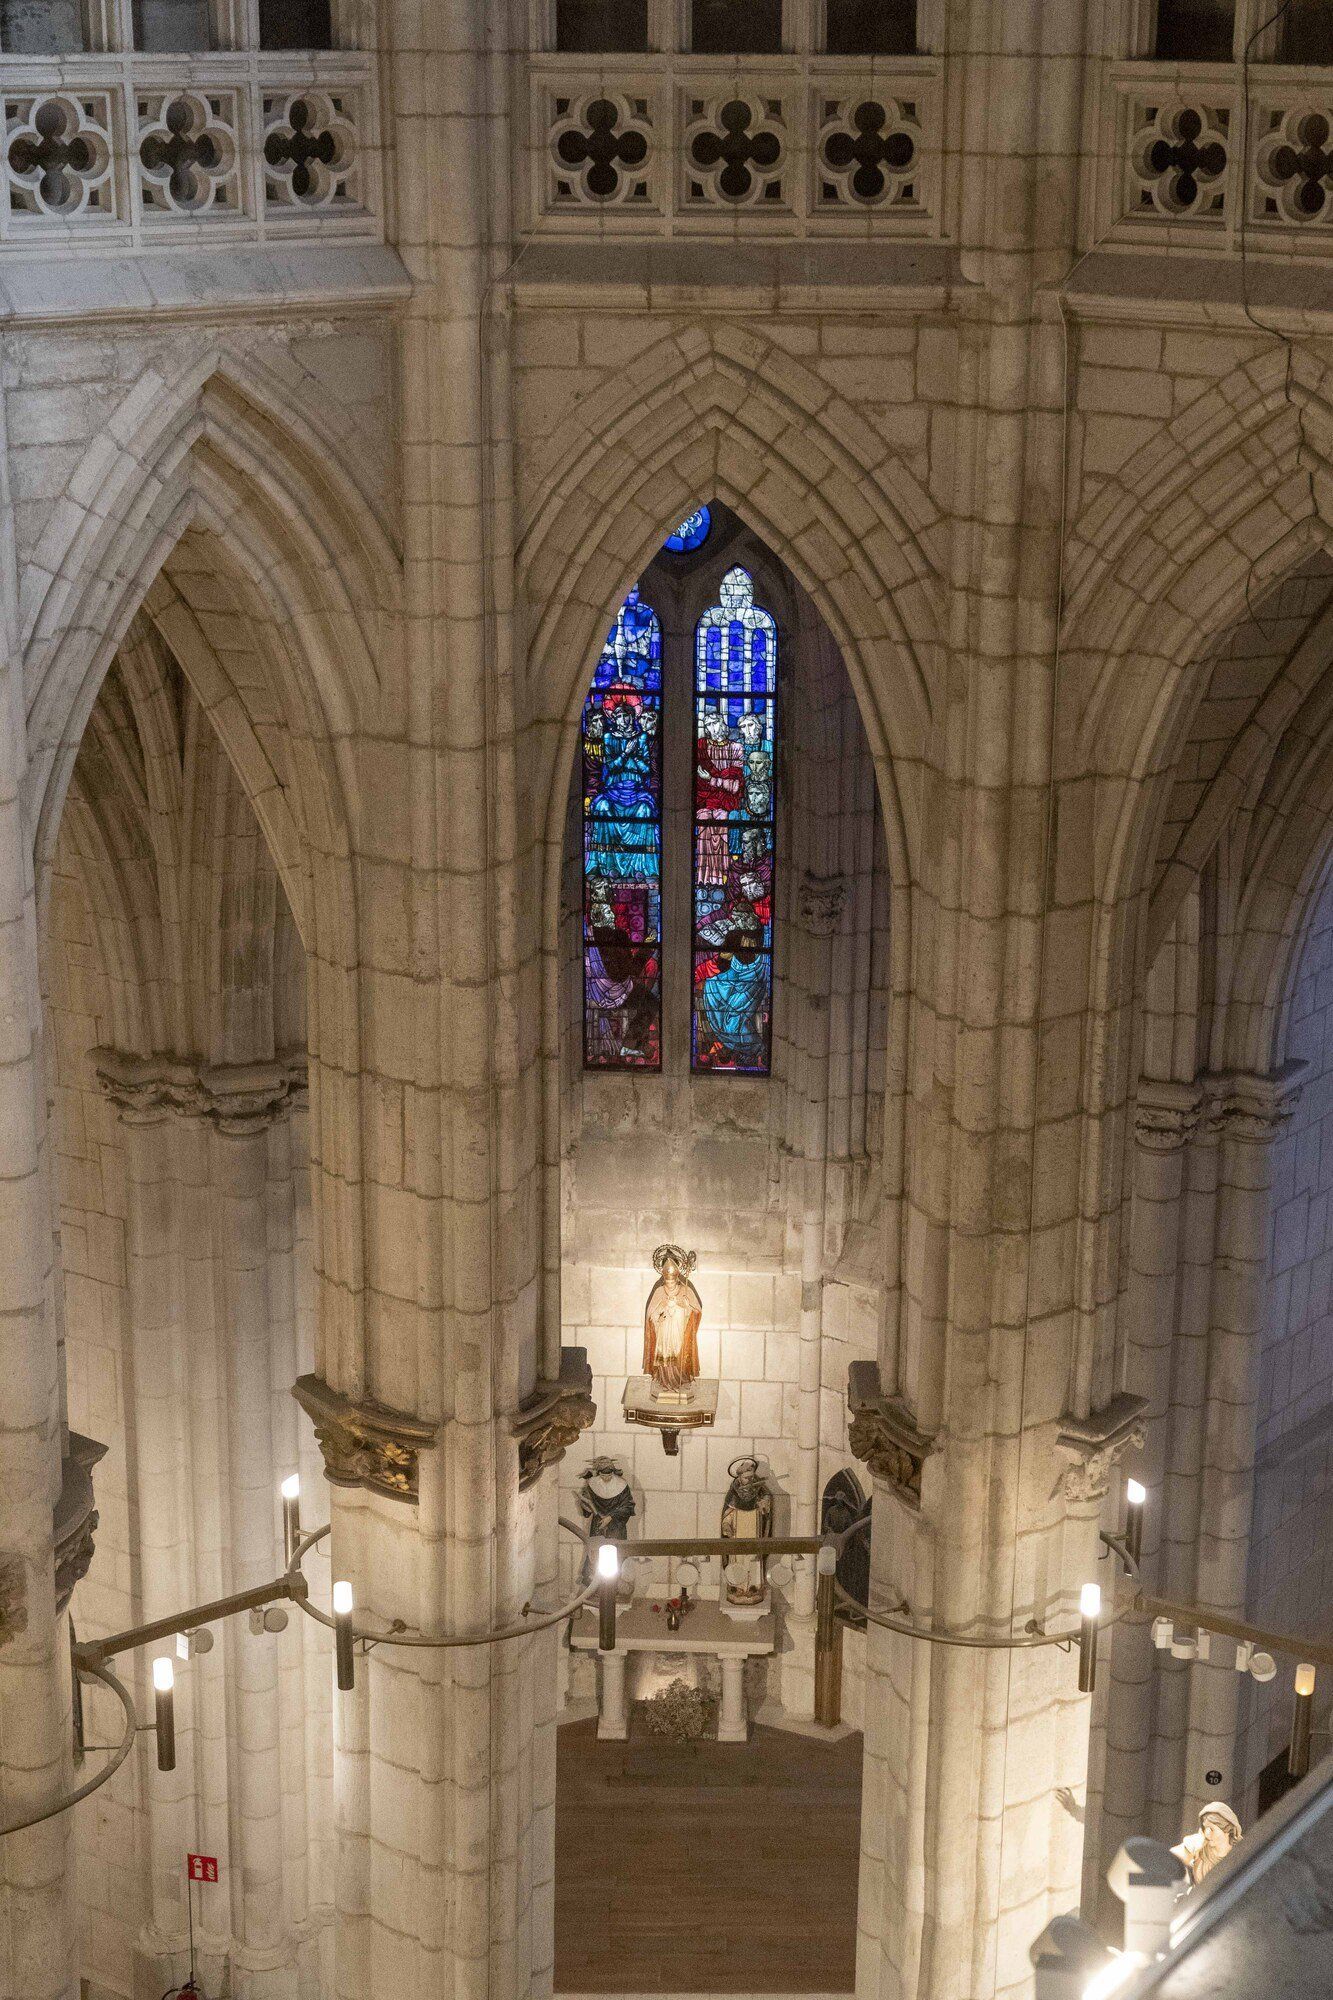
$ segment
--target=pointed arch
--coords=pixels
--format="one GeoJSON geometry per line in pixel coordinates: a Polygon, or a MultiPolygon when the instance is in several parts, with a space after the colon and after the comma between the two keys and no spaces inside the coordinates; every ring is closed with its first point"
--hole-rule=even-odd
{"type": "Polygon", "coordinates": [[[1333,414],[1326,372],[1308,358],[1296,371],[1301,423],[1284,395],[1285,354],[1264,350],[1240,366],[1131,457],[1117,478],[1107,480],[1071,526],[1066,560],[1056,781],[1059,807],[1056,866],[1066,896],[1088,904],[1087,955],[1082,975],[1085,1168],[1078,1262],[1083,1271],[1079,1365],[1112,1370],[1122,1278],[1106,1285],[1103,1246],[1128,1193],[1127,1108],[1134,1094],[1142,1023],[1138,1003],[1148,962],[1150,888],[1171,776],[1200,698],[1217,638],[1314,549],[1325,546],[1333,513],[1333,414]],[[1311,473],[1298,457],[1302,430],[1319,459],[1311,473]]]}
{"type": "Polygon", "coordinates": [[[385,529],[298,409],[274,407],[272,385],[244,374],[235,360],[209,355],[169,383],[150,371],[135,385],[72,481],[68,503],[54,514],[31,566],[25,662],[30,755],[27,806],[41,868],[49,849],[74,754],[107,666],[140,606],[169,626],[173,648],[196,684],[266,828],[299,926],[309,925],[309,847],[347,859],[356,794],[346,750],[350,736],[383,697],[376,668],[382,619],[397,603],[400,569],[385,529]],[[245,608],[256,636],[255,689],[239,686],[209,643],[199,605],[187,606],[180,553],[188,536],[205,536],[227,597],[245,608]],[[274,735],[285,735],[290,753],[286,769],[274,768],[274,735]],[[278,732],[256,717],[280,716],[278,732]]]}
{"type": "Polygon", "coordinates": [[[939,582],[927,551],[942,516],[899,460],[810,370],[746,330],[726,327],[685,330],[661,342],[607,389],[580,402],[553,438],[519,546],[519,576],[533,614],[528,673],[529,710],[542,727],[544,753],[538,797],[545,799],[548,835],[562,808],[586,673],[618,604],[674,524],[702,502],[719,498],[783,560],[812,598],[840,646],[870,738],[899,879],[908,879],[914,798],[899,794],[890,767],[908,768],[925,755],[936,702],[940,651],[939,582]]]}
{"type": "Polygon", "coordinates": [[[899,541],[870,477],[855,481],[823,453],[819,420],[791,407],[780,425],[767,416],[755,381],[708,368],[692,370],[690,391],[664,407],[661,439],[635,422],[635,389],[624,394],[623,436],[603,449],[570,447],[566,474],[536,495],[518,551],[519,582],[529,608],[527,664],[520,672],[533,742],[532,787],[542,920],[542,1144],[547,1190],[542,1223],[547,1325],[560,1325],[560,904],[565,815],[586,686],[616,610],[674,526],[701,504],[720,502],[787,567],[804,590],[841,656],[868,739],[889,862],[888,1056],[878,1184],[883,1190],[886,1284],[896,1288],[900,1275],[914,895],[919,876],[922,770],[928,754],[942,657],[936,580],[918,539],[905,527],[899,541]]]}
{"type": "Polygon", "coordinates": [[[337,1376],[364,1287],[363,1138],[354,1106],[362,1067],[357,901],[353,862],[359,801],[353,741],[402,691],[378,672],[381,659],[399,672],[398,655],[380,643],[381,628],[400,600],[402,569],[385,529],[331,448],[314,450],[308,413],[286,401],[278,409],[267,381],[211,354],[170,376],[148,369],[113,414],[51,517],[26,570],[22,620],[29,756],[24,800],[41,889],[79,742],[101,682],[136,612],[156,623],[197,690],[266,832],[308,957],[307,1030],[312,1066],[311,1164],[340,1212],[337,1228],[322,1227],[323,1204],[315,1204],[314,1265],[331,1304],[321,1321],[331,1379],[337,1376]]]}

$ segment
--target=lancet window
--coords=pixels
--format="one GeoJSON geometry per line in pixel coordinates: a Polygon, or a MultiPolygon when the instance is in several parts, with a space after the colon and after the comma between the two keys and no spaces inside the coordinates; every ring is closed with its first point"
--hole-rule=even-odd
{"type": "Polygon", "coordinates": [[[582,720],[583,862],[584,1061],[592,1069],[654,1071],[661,1067],[662,839],[662,765],[661,742],[662,656],[660,621],[634,588],[621,607],[598,662],[582,720]]]}
{"type": "Polygon", "coordinates": [[[719,601],[700,617],[695,640],[695,735],[693,903],[693,954],[691,1060],[695,1072],[769,1073],[771,1052],[775,763],[778,642],[774,617],[754,603],[753,580],[745,569],[735,566],[722,579],[719,601]]]}
{"type": "MultiPolygon", "coordinates": [[[[738,565],[723,576],[717,602],[704,611],[693,632],[692,660],[679,661],[678,697],[664,692],[662,632],[658,616],[636,589],[629,593],[602,650],[582,715],[583,1029],[585,1067],[594,1070],[657,1071],[663,1064],[663,955],[677,922],[690,924],[688,959],[690,1065],[694,1072],[763,1076],[770,1072],[773,985],[778,633],[773,615],[755,602],[753,578],[738,565]],[[679,772],[680,848],[672,845],[666,868],[680,867],[678,918],[664,919],[663,740],[684,748],[688,729],[690,778],[679,772]],[[689,867],[688,920],[682,878],[689,867]]],[[[667,552],[686,555],[706,542],[712,522],[706,506],[687,517],[664,542],[667,552]]]]}

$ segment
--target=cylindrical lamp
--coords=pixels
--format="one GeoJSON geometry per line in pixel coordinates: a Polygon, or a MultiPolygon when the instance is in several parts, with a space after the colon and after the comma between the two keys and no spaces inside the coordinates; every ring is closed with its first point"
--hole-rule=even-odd
{"type": "Polygon", "coordinates": [[[170,1656],[161,1656],[154,1659],[152,1669],[155,1703],[155,1720],[158,1770],[166,1772],[175,1769],[174,1692],[174,1666],[170,1656]]]}
{"type": "Polygon", "coordinates": [[[354,1663],[354,1636],[352,1623],[353,1601],[352,1585],[344,1579],[333,1583],[332,1598],[335,1638],[336,1685],[340,1691],[351,1691],[355,1686],[354,1663]]]}
{"type": "Polygon", "coordinates": [[[1309,1769],[1313,1705],[1316,1671],[1314,1664],[1302,1663],[1296,1669],[1294,1691],[1295,1695],[1288,1755],[1288,1775],[1294,1779],[1304,1777],[1309,1769]]]}
{"type": "Polygon", "coordinates": [[[293,1474],[283,1480],[280,1487],[282,1501],[285,1563],[289,1569],[295,1556],[301,1533],[300,1514],[300,1483],[299,1474],[293,1474]]]}
{"type": "Polygon", "coordinates": [[[1091,1692],[1095,1684],[1098,1627],[1101,1609],[1101,1589],[1095,1582],[1082,1585],[1080,1596],[1080,1617],[1078,1690],[1084,1693],[1091,1692]]]}
{"type": "Polygon", "coordinates": [[[615,1651],[617,1590],[620,1568],[619,1551],[614,1541],[607,1540],[600,1543],[597,1550],[599,1634],[599,1649],[604,1652],[615,1651]]]}
{"type": "Polygon", "coordinates": [[[816,1556],[815,1637],[815,1719],[821,1726],[835,1727],[841,1719],[841,1629],[837,1622],[835,1584],[838,1548],[830,1542],[824,1542],[816,1556]]]}
{"type": "Polygon", "coordinates": [[[1146,1487],[1139,1481],[1129,1477],[1126,1484],[1126,1518],[1125,1539],[1126,1551],[1136,1568],[1141,1560],[1144,1514],[1147,1492],[1146,1487]]]}

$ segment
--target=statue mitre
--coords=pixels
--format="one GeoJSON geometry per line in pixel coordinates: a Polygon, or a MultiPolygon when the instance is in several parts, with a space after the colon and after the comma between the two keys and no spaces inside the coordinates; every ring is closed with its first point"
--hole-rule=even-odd
{"type": "Polygon", "coordinates": [[[674,1265],[685,1278],[689,1277],[697,1263],[697,1252],[687,1251],[677,1244],[664,1244],[655,1250],[652,1258],[653,1268],[660,1275],[668,1263],[674,1265]]]}

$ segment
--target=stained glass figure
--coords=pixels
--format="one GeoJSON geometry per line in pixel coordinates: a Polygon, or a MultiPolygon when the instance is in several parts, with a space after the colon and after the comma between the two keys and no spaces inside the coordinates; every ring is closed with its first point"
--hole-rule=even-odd
{"type": "Polygon", "coordinates": [[[584,1066],[599,1070],[658,1070],[661,1065],[661,693],[661,632],[656,612],[640,600],[636,587],[627,595],[597,663],[582,719],[584,878],[584,1066]]]}
{"type": "Polygon", "coordinates": [[[754,603],[752,577],[737,566],[722,578],[719,603],[702,614],[695,635],[695,719],[692,1070],[768,1075],[771,1059],[776,714],[778,642],[774,617],[754,603]]]}
{"type": "Polygon", "coordinates": [[[686,552],[698,548],[706,539],[711,529],[711,511],[705,504],[685,518],[665,539],[664,547],[671,552],[686,552]]]}

